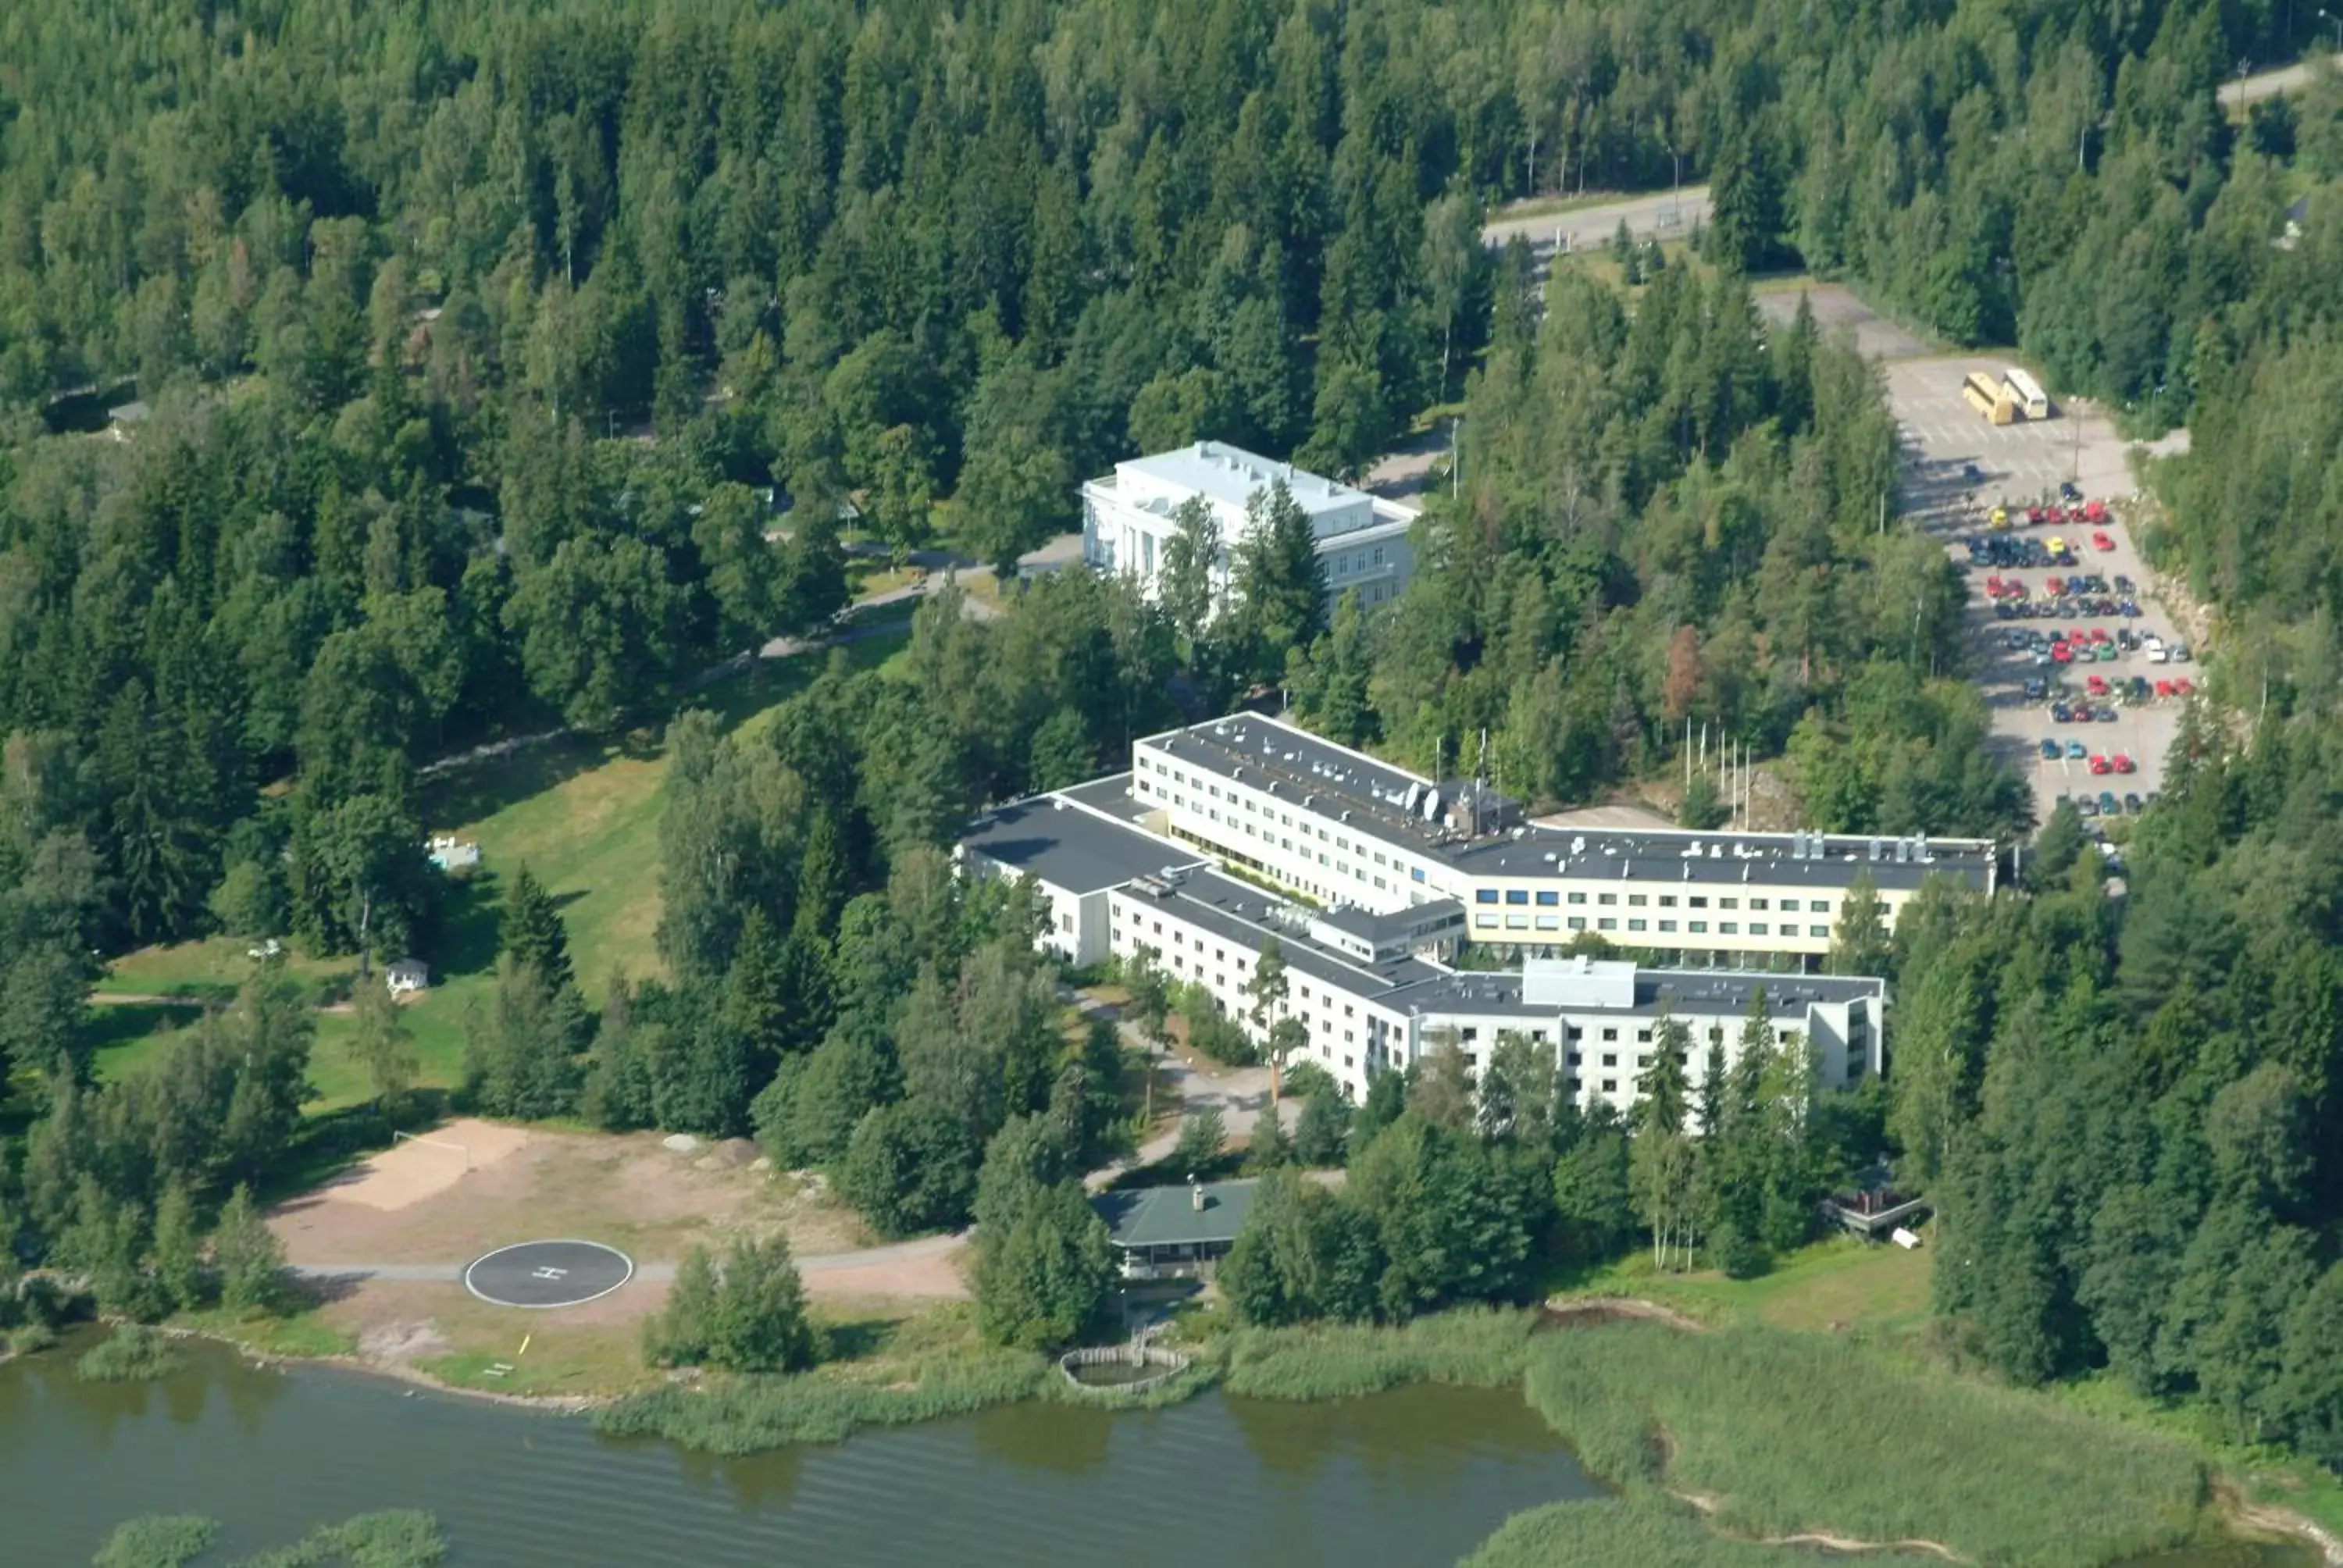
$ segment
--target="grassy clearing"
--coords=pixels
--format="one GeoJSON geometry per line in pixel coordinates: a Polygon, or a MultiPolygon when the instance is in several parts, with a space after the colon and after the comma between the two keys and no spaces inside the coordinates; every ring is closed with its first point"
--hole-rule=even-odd
{"type": "Polygon", "coordinates": [[[1736,1282],[1713,1271],[1663,1274],[1654,1270],[1648,1252],[1639,1251],[1589,1272],[1578,1271],[1553,1282],[1554,1294],[1568,1296],[1617,1295],[1646,1298],[1709,1322],[1759,1322],[1800,1331],[1854,1331],[1870,1337],[1896,1338],[1924,1324],[1930,1314],[1930,1255],[1926,1246],[1916,1251],[1873,1245],[1841,1235],[1779,1257],[1771,1271],[1755,1279],[1736,1282]]]}
{"type": "MultiPolygon", "coordinates": [[[[437,939],[428,952],[436,984],[403,1010],[422,1064],[424,1087],[449,1088],[459,1075],[465,1013],[492,987],[498,874],[527,861],[561,906],[578,975],[590,1000],[598,1002],[614,965],[639,978],[660,972],[654,938],[658,920],[659,819],[664,802],[666,759],[655,731],[642,729],[616,738],[566,737],[437,776],[424,789],[421,811],[427,828],[478,841],[483,851],[483,875],[450,884],[437,939]]],[[[253,968],[246,940],[220,937],[133,952],[116,960],[97,984],[98,1073],[114,1078],[153,1058],[197,1019],[201,1004],[228,1000],[253,968]],[[106,1001],[108,997],[164,997],[169,1003],[106,1001]]],[[[753,729],[820,672],[830,655],[822,651],[759,663],[748,673],[692,694],[685,703],[716,710],[730,727],[753,729]]],[[[366,1099],[363,1078],[346,1052],[354,1020],[346,1011],[322,1011],[310,1077],[320,1093],[312,1113],[339,1111],[366,1099]]],[[[284,961],[325,1000],[347,993],[357,968],[351,957],[311,959],[296,954],[284,961]]],[[[880,668],[909,643],[907,628],[877,633],[844,646],[845,658],[857,668],[880,668]]]]}
{"type": "Polygon", "coordinates": [[[1721,1529],[1765,1538],[1821,1531],[1866,1541],[1933,1540],[1976,1562],[2081,1568],[2189,1540],[2205,1528],[2206,1473],[2181,1442],[2092,1421],[2038,1398],[1913,1372],[1850,1344],[1754,1326],[1695,1335],[1645,1322],[1627,1322],[1555,1333],[1542,1340],[1531,1360],[1526,1388],[1533,1405],[1572,1442],[1590,1472],[1623,1484],[1663,1485],[1711,1499],[1721,1529]]]}
{"type": "Polygon", "coordinates": [[[251,1317],[220,1309],[176,1314],[169,1320],[169,1326],[234,1345],[255,1355],[274,1359],[310,1359],[348,1355],[356,1350],[354,1339],[324,1322],[314,1306],[278,1316],[251,1317]]]}
{"type": "Polygon", "coordinates": [[[1359,1396],[1420,1381],[1478,1387],[1503,1387],[1520,1382],[1528,1361],[1538,1316],[1530,1311],[1463,1309],[1415,1320],[1398,1328],[1348,1325],[1235,1332],[1223,1342],[1225,1385],[1232,1394],[1302,1401],[1359,1396]]]}
{"type": "Polygon", "coordinates": [[[109,1336],[76,1360],[74,1372],[80,1381],[116,1382],[152,1381],[172,1373],[181,1364],[177,1350],[169,1338],[152,1330],[126,1325],[116,1329],[109,1336]]]}

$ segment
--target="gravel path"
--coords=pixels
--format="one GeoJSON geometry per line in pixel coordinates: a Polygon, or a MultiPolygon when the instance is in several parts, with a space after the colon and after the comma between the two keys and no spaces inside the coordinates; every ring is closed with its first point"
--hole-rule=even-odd
{"type": "MultiPolygon", "coordinates": [[[[947,1256],[966,1243],[970,1232],[960,1231],[838,1253],[799,1257],[794,1261],[800,1274],[815,1274],[918,1261],[947,1256]]],[[[288,1271],[298,1277],[315,1279],[370,1279],[396,1282],[452,1282],[459,1280],[470,1260],[462,1262],[429,1263],[331,1262],[292,1265],[288,1271]]],[[[672,1282],[676,1265],[671,1262],[638,1262],[635,1278],[649,1284],[672,1282]]]]}

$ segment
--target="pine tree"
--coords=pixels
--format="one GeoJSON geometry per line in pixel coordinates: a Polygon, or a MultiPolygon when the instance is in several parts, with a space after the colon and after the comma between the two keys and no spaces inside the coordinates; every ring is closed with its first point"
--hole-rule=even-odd
{"type": "Polygon", "coordinates": [[[803,1288],[786,1235],[777,1234],[763,1241],[741,1240],[729,1251],[708,1322],[708,1360],[730,1371],[756,1373],[778,1373],[803,1370],[815,1360],[815,1339],[806,1312],[803,1288]]]}
{"type": "Polygon", "coordinates": [[[223,1209],[213,1234],[213,1257],[218,1273],[221,1305],[237,1314],[273,1311],[281,1297],[285,1254],[282,1243],[269,1229],[254,1203],[248,1188],[238,1185],[223,1209]]]}
{"type": "Polygon", "coordinates": [[[1883,902],[1878,894],[1876,881],[1867,868],[1859,870],[1845,894],[1826,963],[1827,972],[1839,975],[1880,976],[1887,972],[1890,950],[1883,902]]]}
{"type": "Polygon", "coordinates": [[[184,1185],[175,1181],[167,1187],[156,1208],[152,1247],[156,1277],[174,1306],[185,1311],[200,1307],[205,1297],[206,1280],[193,1204],[184,1185]]]}
{"type": "Polygon", "coordinates": [[[1337,1166],[1342,1163],[1351,1110],[1337,1093],[1322,1089],[1306,1098],[1294,1135],[1294,1157],[1302,1165],[1315,1167],[1337,1166]]]}
{"type": "Polygon", "coordinates": [[[421,1068],[411,1034],[396,1000],[384,986],[362,985],[355,1000],[357,1023],[347,1046],[349,1057],[365,1073],[377,1114],[391,1115],[413,1086],[421,1068]]]}
{"type": "Polygon", "coordinates": [[[1248,1146],[1248,1164],[1255,1174],[1280,1168],[1291,1161],[1292,1151],[1273,1101],[1271,1106],[1264,1107],[1256,1118],[1248,1146]]]}
{"type": "Polygon", "coordinates": [[[499,925],[499,950],[520,963],[534,969],[550,990],[573,982],[565,927],[553,900],[523,862],[517,869],[512,886],[505,896],[499,925]]]}
{"type": "Polygon", "coordinates": [[[709,1359],[711,1323],[715,1316],[718,1289],[715,1267],[706,1246],[695,1244],[684,1252],[662,1311],[645,1319],[643,1331],[645,1360],[653,1366],[699,1365],[709,1359]]]}

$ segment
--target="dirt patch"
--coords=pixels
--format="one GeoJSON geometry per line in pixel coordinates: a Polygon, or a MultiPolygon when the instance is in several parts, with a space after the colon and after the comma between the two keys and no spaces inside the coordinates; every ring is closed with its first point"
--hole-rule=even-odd
{"type": "Polygon", "coordinates": [[[2330,1568],[2343,1568],[2343,1539],[2308,1517],[2288,1508],[2248,1502],[2232,1483],[2220,1480],[2215,1483],[2216,1497],[2234,1525],[2254,1532],[2265,1533],[2308,1543],[2319,1553],[2320,1561],[2330,1568]]]}
{"type": "Polygon", "coordinates": [[[675,1261],[694,1241],[719,1245],[740,1235],[786,1232],[799,1253],[809,1255],[850,1251],[867,1242],[858,1218],[833,1201],[789,1176],[716,1159],[703,1169],[698,1157],[669,1152],[654,1136],[566,1133],[461,1121],[430,1133],[434,1145],[406,1142],[370,1161],[355,1181],[346,1177],[278,1207],[270,1219],[293,1264],[461,1264],[498,1246],[532,1239],[577,1236],[618,1247],[640,1263],[675,1261]],[[465,1144],[472,1150],[470,1171],[463,1171],[463,1153],[438,1144],[465,1144]]]}
{"type": "Polygon", "coordinates": [[[402,1210],[450,1190],[472,1176],[493,1168],[527,1147],[537,1135],[529,1129],[464,1118],[423,1134],[401,1140],[330,1181],[314,1195],[326,1203],[356,1205],[386,1212],[402,1210]]]}
{"type": "Polygon", "coordinates": [[[808,1298],[831,1304],[873,1298],[889,1299],[962,1300],[972,1293],[961,1269],[967,1250],[963,1247],[932,1255],[882,1262],[870,1265],[809,1271],[802,1276],[808,1298]]]}
{"type": "Polygon", "coordinates": [[[1706,1325],[1682,1312],[1647,1299],[1622,1297],[1592,1297],[1568,1300],[1552,1299],[1543,1304],[1541,1328],[1586,1327],[1629,1320],[1654,1321],[1692,1332],[1706,1332],[1706,1325]]]}
{"type": "Polygon", "coordinates": [[[445,1353],[451,1348],[435,1322],[427,1319],[418,1322],[390,1321],[367,1329],[357,1337],[357,1357],[364,1362],[383,1366],[409,1364],[423,1358],[445,1353]]]}

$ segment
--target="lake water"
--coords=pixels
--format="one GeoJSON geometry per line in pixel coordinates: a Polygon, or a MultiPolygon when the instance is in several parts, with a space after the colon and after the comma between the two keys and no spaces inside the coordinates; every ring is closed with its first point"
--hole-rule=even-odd
{"type": "MultiPolygon", "coordinates": [[[[0,1365],[0,1563],[6,1568],[79,1568],[115,1523],[141,1513],[200,1513],[224,1522],[219,1561],[296,1539],[312,1525],[387,1506],[424,1507],[439,1516],[455,1568],[757,1568],[1104,1563],[1124,1568],[1418,1568],[1455,1562],[1514,1511],[1598,1492],[1517,1392],[1414,1386],[1364,1399],[1303,1404],[1207,1395],[1161,1412],[1115,1413],[1041,1402],[732,1461],[687,1453],[663,1442],[599,1439],[582,1422],[438,1395],[334,1369],[256,1370],[222,1347],[192,1344],[182,1371],[154,1384],[84,1384],[63,1352],[0,1365]]],[[[2145,1568],[2308,1568],[2308,1552],[2240,1545],[2161,1558],[2145,1568]]],[[[1821,1553],[1785,1553],[1785,1568],[1824,1560],[1821,1553]]]]}
{"type": "Polygon", "coordinates": [[[220,1347],[189,1346],[185,1371],[150,1385],[85,1384],[73,1378],[70,1356],[53,1353],[0,1366],[0,1562],[13,1568],[83,1565],[113,1524],[142,1513],[199,1513],[223,1521],[221,1560],[296,1538],[309,1526],[371,1509],[414,1505],[439,1516],[455,1566],[679,1568],[1112,1563],[1131,1568],[1303,1568],[1309,1564],[1408,1568],[1454,1562],[1517,1510],[1595,1490],[1517,1392],[1414,1387],[1355,1401],[1300,1404],[1208,1395],[1161,1412],[1118,1414],[1040,1402],[735,1461],[689,1454],[663,1442],[602,1440],[582,1422],[429,1393],[336,1370],[256,1371],[220,1347]]]}

